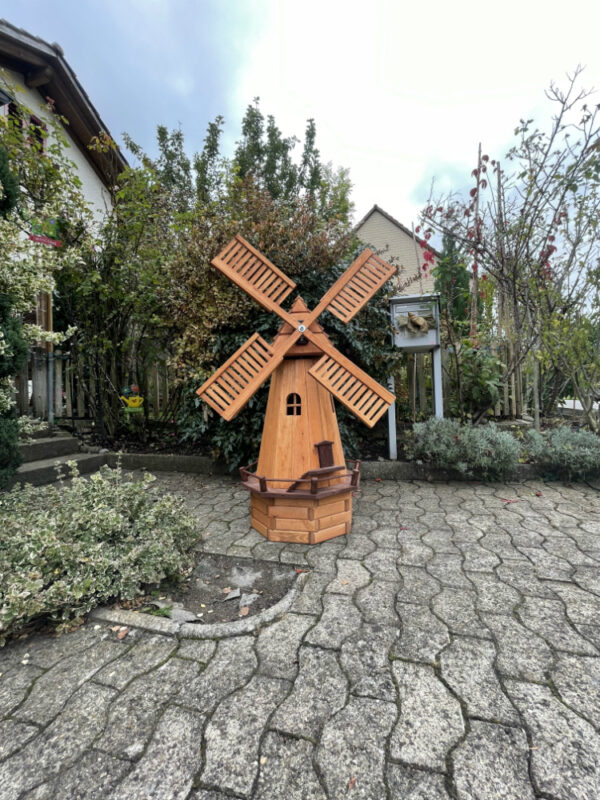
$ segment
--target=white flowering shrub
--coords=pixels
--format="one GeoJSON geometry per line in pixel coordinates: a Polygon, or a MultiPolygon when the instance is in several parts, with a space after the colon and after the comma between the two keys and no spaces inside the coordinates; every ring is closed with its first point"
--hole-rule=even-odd
{"type": "Polygon", "coordinates": [[[0,552],[0,645],[30,622],[41,618],[58,628],[79,619],[97,605],[117,598],[130,599],[142,592],[145,585],[182,578],[192,567],[190,549],[197,538],[196,521],[184,511],[182,500],[169,495],[159,496],[150,489],[154,477],[148,474],[140,481],[125,480],[121,470],[105,467],[87,479],[78,476],[75,466],[71,464],[72,481],[69,486],[51,485],[40,487],[25,486],[0,495],[0,526],[2,533],[0,552]]]}

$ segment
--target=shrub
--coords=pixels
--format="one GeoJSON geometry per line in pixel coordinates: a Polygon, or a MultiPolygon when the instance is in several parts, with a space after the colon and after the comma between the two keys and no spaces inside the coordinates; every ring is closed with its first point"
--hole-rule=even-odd
{"type": "Polygon", "coordinates": [[[166,578],[177,580],[192,566],[188,552],[196,537],[194,520],[184,512],[181,500],[169,495],[160,497],[149,489],[154,477],[148,474],[140,481],[125,481],[120,468],[113,470],[106,467],[87,480],[78,476],[75,466],[70,464],[73,478],[70,486],[18,487],[0,497],[0,525],[2,529],[2,546],[0,550],[0,644],[33,620],[44,618],[58,628],[88,612],[95,605],[115,598],[130,599],[140,593],[144,584],[156,584],[166,578]]]}
{"type": "Polygon", "coordinates": [[[457,470],[466,475],[486,480],[505,478],[513,472],[518,462],[520,447],[517,441],[508,433],[498,430],[493,423],[481,427],[468,425],[462,427],[457,420],[433,418],[421,423],[416,423],[413,427],[413,437],[408,449],[413,458],[422,460],[440,468],[457,470]]]}
{"type": "Polygon", "coordinates": [[[600,474],[600,438],[592,432],[581,430],[576,430],[566,427],[561,427],[539,433],[530,430],[526,442],[530,457],[552,477],[571,479],[589,477],[600,474]]]}
{"type": "Polygon", "coordinates": [[[21,456],[18,447],[18,429],[17,420],[11,417],[8,413],[4,414],[0,413],[0,490],[10,485],[18,468],[21,463],[21,456]]]}

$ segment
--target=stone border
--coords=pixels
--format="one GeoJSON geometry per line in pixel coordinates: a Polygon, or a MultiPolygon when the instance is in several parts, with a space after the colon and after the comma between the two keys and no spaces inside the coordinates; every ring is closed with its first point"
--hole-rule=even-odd
{"type": "Polygon", "coordinates": [[[100,607],[91,611],[89,617],[93,621],[138,628],[154,633],[186,639],[204,639],[225,638],[252,632],[263,625],[272,621],[278,616],[291,608],[308,577],[308,572],[298,575],[292,587],[281,600],[253,616],[226,623],[207,624],[184,622],[179,623],[174,621],[138,612],[107,607],[100,607]]]}
{"type": "MultiPolygon", "coordinates": [[[[110,452],[105,455],[106,463],[114,468],[119,460],[124,469],[142,469],[212,475],[227,475],[228,471],[225,465],[213,462],[209,457],[171,454],[118,453],[110,452]]],[[[439,469],[414,462],[392,461],[362,461],[361,466],[361,475],[363,479],[443,481],[481,481],[475,477],[468,477],[457,471],[439,469]]],[[[542,477],[542,472],[533,464],[519,464],[509,481],[522,482],[542,477]]]]}

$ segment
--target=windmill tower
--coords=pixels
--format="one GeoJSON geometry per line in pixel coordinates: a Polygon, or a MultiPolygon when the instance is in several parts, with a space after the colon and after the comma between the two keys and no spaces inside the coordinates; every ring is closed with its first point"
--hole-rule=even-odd
{"type": "Polygon", "coordinates": [[[350,361],[335,348],[318,322],[319,315],[326,309],[347,324],[395,272],[394,268],[367,249],[348,268],[311,312],[299,296],[288,312],[281,306],[296,284],[238,234],[211,263],[266,309],[277,314],[284,321],[271,346],[256,333],[196,391],[225,420],[231,420],[266,380],[272,375],[259,457],[254,472],[250,466],[240,470],[243,485],[250,493],[252,526],[269,540],[312,544],[349,532],[352,518],[352,494],[358,487],[360,478],[359,461],[347,470],[335,413],[334,396],[371,428],[395,400],[393,395],[350,361]]]}

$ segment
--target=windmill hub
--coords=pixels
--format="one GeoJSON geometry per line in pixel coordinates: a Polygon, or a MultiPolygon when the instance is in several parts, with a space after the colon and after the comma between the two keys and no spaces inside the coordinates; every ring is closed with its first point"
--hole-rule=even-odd
{"type": "Polygon", "coordinates": [[[284,321],[271,345],[256,333],[196,392],[223,418],[231,420],[270,376],[271,382],[258,462],[240,470],[242,486],[250,491],[251,525],[269,540],[314,544],[349,532],[352,518],[352,497],[360,482],[360,461],[347,468],[335,413],[334,396],[371,428],[394,402],[394,396],[335,348],[317,320],[325,309],[347,324],[397,270],[366,249],[325,294],[314,310],[310,311],[299,296],[288,312],[280,305],[294,289],[296,284],[238,234],[211,263],[261,305],[279,316],[284,321]]]}

